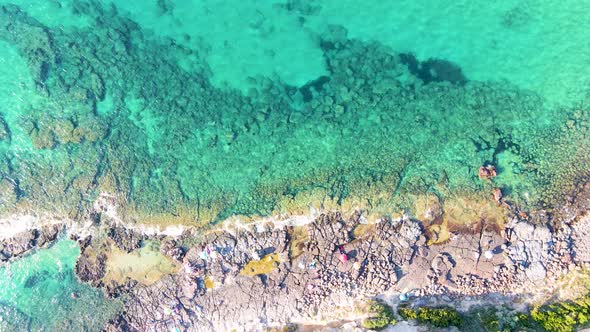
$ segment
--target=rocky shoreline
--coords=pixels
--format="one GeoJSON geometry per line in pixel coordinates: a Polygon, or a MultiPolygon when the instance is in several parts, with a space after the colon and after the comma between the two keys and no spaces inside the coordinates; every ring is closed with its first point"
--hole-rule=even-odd
{"type": "Polygon", "coordinates": [[[111,330],[161,330],[178,326],[181,330],[214,331],[238,329],[248,326],[253,330],[262,326],[283,326],[292,322],[320,322],[354,318],[341,308],[353,308],[356,299],[387,294],[402,294],[411,301],[425,296],[460,297],[498,293],[513,297],[533,298],[559,277],[587,262],[585,248],[575,245],[568,247],[568,242],[577,240],[590,229],[590,219],[585,218],[572,226],[566,226],[554,234],[545,226],[536,226],[516,219],[506,229],[499,233],[483,229],[479,234],[461,234],[444,245],[428,246],[418,223],[409,219],[394,221],[385,220],[375,225],[375,229],[359,237],[353,236],[355,228],[359,227],[359,215],[344,219],[340,214],[323,215],[307,227],[309,238],[303,253],[297,257],[292,256],[289,248],[293,241],[289,229],[267,230],[263,232],[219,233],[207,236],[204,244],[219,254],[203,259],[201,245],[193,246],[184,256],[178,255],[180,249],[172,251],[185,268],[179,274],[165,277],[155,285],[134,287],[129,293],[125,313],[111,326],[111,330]],[[276,252],[280,257],[270,272],[253,276],[244,275],[244,268],[253,260],[263,260],[276,252]],[[337,249],[342,246],[349,259],[344,263],[337,249]],[[215,287],[207,287],[207,279],[215,280],[215,287]]]}
{"type": "MultiPolygon", "coordinates": [[[[590,248],[584,240],[590,232],[590,216],[584,215],[585,204],[576,204],[565,207],[560,216],[569,215],[570,220],[555,227],[542,223],[531,223],[535,216],[514,215],[503,229],[484,223],[470,232],[456,233],[443,243],[431,245],[421,221],[407,217],[392,220],[385,218],[369,224],[360,210],[348,217],[336,212],[322,213],[309,224],[293,226],[276,224],[269,222],[242,227],[226,227],[208,232],[197,242],[195,230],[186,229],[180,236],[142,234],[132,228],[127,229],[106,216],[82,237],[70,231],[70,237],[78,241],[82,253],[76,265],[76,273],[80,280],[103,289],[108,296],[122,298],[125,304],[123,312],[105,327],[105,331],[156,331],[176,328],[180,331],[246,331],[285,326],[296,323],[301,325],[334,323],[354,327],[363,316],[357,309],[358,303],[374,297],[386,298],[391,304],[408,303],[441,302],[452,304],[473,298],[484,303],[491,298],[505,298],[504,303],[521,303],[525,305],[542,300],[560,288],[557,280],[590,264],[590,248]],[[109,247],[114,246],[123,252],[132,253],[145,245],[147,240],[157,243],[161,255],[178,266],[177,272],[163,275],[154,283],[145,284],[129,278],[124,283],[106,279],[109,247]]],[[[2,261],[6,262],[54,242],[64,229],[64,225],[48,225],[39,229],[19,233],[1,244],[2,261]]]]}
{"type": "Polygon", "coordinates": [[[54,242],[64,230],[64,224],[52,224],[20,232],[6,239],[2,239],[0,242],[0,266],[17,259],[37,249],[45,248],[54,242]]]}
{"type": "MultiPolygon", "coordinates": [[[[312,324],[359,319],[363,313],[350,314],[359,300],[377,296],[399,297],[410,302],[428,299],[460,300],[470,296],[501,294],[512,299],[519,297],[529,300],[551,292],[551,287],[558,278],[590,262],[590,251],[582,240],[590,231],[590,218],[584,217],[571,224],[564,224],[556,231],[515,218],[501,231],[483,228],[477,233],[456,235],[443,245],[429,245],[419,222],[411,219],[385,220],[369,225],[359,212],[347,218],[338,213],[321,214],[312,224],[297,227],[266,225],[265,229],[258,227],[210,232],[198,243],[188,247],[183,244],[193,235],[188,232],[179,237],[157,236],[161,252],[183,267],[178,273],[167,275],[152,285],[144,285],[132,280],[122,284],[104,283],[106,254],[96,250],[98,242],[107,241],[128,252],[138,249],[150,237],[117,226],[108,228],[105,239],[89,236],[78,240],[82,251],[75,270],[80,279],[104,290],[110,297],[121,297],[127,303],[124,312],[105,329],[109,331],[142,331],[175,328],[188,331],[253,330],[263,327],[284,326],[291,323],[312,324]],[[251,262],[263,262],[257,266],[251,262]]],[[[22,233],[3,244],[3,253],[11,253],[11,259],[54,241],[63,227],[54,226],[22,233]]]]}
{"type": "Polygon", "coordinates": [[[21,227],[4,235],[0,247],[1,264],[5,264],[51,244],[65,234],[78,242],[81,252],[74,269],[79,280],[101,289],[108,297],[122,299],[125,308],[105,326],[104,331],[252,331],[296,325],[303,328],[313,326],[312,330],[335,327],[363,330],[361,322],[368,313],[361,308],[371,298],[381,298],[391,305],[446,305],[467,310],[473,303],[481,305],[503,305],[518,310],[527,310],[559,292],[562,299],[585,295],[578,289],[566,289],[567,279],[590,266],[590,247],[585,240],[590,232],[589,197],[587,187],[582,185],[563,207],[551,212],[540,210],[523,213],[508,202],[497,202],[509,219],[503,224],[483,219],[444,236],[443,228],[433,228],[430,219],[443,215],[436,201],[429,201],[418,218],[406,214],[399,218],[381,218],[370,222],[365,212],[357,210],[350,214],[336,211],[313,211],[307,216],[284,218],[263,218],[245,223],[233,218],[208,231],[189,227],[156,227],[122,222],[113,202],[97,199],[86,223],[54,222],[59,218],[36,218],[38,228],[21,227]],[[157,262],[166,262],[170,268],[166,270],[157,262]]]}

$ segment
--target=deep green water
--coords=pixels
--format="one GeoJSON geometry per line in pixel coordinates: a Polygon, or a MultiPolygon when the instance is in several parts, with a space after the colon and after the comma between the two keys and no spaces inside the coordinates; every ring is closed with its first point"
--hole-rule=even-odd
{"type": "MultiPolygon", "coordinates": [[[[179,210],[190,210],[195,223],[215,222],[234,214],[261,215],[290,210],[285,202],[311,193],[340,202],[353,198],[365,199],[364,207],[383,207],[378,211],[412,209],[411,195],[430,192],[443,199],[460,194],[477,194],[489,190],[477,176],[479,165],[492,162],[500,171],[493,185],[501,187],[506,197],[526,210],[558,206],[571,186],[587,176],[590,59],[590,2],[586,0],[508,0],[498,3],[481,0],[437,1],[389,1],[329,0],[245,1],[153,0],[139,1],[1,0],[0,15],[0,218],[29,209],[83,219],[100,192],[114,194],[131,210],[149,214],[178,215],[179,210]]],[[[51,253],[41,252],[8,267],[14,274],[1,274],[1,317],[17,317],[34,328],[53,329],[59,316],[71,310],[81,310],[100,297],[75,282],[70,273],[77,252],[65,241],[51,249],[51,253]],[[46,306],[17,276],[43,273],[46,299],[55,299],[52,306],[46,306]],[[77,303],[69,299],[69,290],[81,288],[83,295],[77,303]],[[63,263],[61,272],[54,272],[56,261],[63,263]]]]}

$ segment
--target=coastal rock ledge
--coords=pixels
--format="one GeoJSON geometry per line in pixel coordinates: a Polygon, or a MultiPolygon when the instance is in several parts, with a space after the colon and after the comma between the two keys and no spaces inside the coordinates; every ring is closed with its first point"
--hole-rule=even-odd
{"type": "MultiPolygon", "coordinates": [[[[110,296],[124,298],[125,310],[107,325],[106,331],[159,331],[173,329],[188,331],[251,331],[294,324],[321,326],[331,322],[348,323],[363,316],[354,310],[360,300],[375,297],[383,298],[395,306],[402,302],[430,304],[449,304],[466,299],[491,299],[505,303],[532,301],[553,292],[559,287],[557,280],[568,272],[574,273],[589,263],[590,252],[582,239],[590,230],[590,218],[583,217],[554,229],[544,225],[535,225],[515,217],[502,229],[483,225],[474,231],[455,234],[442,244],[430,245],[420,222],[409,218],[393,220],[383,219],[369,225],[359,211],[348,218],[338,213],[322,214],[309,224],[297,226],[280,226],[270,223],[230,228],[209,232],[196,244],[186,246],[186,240],[195,236],[186,232],[180,237],[161,236],[152,238],[160,244],[160,251],[180,267],[176,273],[167,274],[152,284],[142,284],[129,279],[124,283],[102,282],[100,278],[104,273],[104,264],[93,264],[99,271],[93,275],[86,268],[80,276],[83,280],[90,274],[95,276],[93,284],[103,288],[110,296]]],[[[139,235],[125,234],[126,239],[137,239],[139,235]]],[[[79,263],[86,261],[84,250],[79,263]]]]}
{"type": "Polygon", "coordinates": [[[32,250],[45,247],[53,243],[64,229],[64,224],[52,224],[50,225],[45,225],[37,229],[32,229],[19,232],[5,239],[1,239],[0,244],[0,265],[16,259],[31,252],[32,250]]]}

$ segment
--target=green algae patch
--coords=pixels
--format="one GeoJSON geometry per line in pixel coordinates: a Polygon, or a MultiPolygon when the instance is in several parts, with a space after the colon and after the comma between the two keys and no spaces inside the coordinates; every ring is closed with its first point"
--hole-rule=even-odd
{"type": "Polygon", "coordinates": [[[505,223],[507,219],[507,212],[506,208],[500,206],[488,198],[455,197],[444,201],[443,209],[444,211],[443,220],[448,222],[449,227],[460,230],[483,221],[489,225],[497,225],[497,228],[501,228],[505,223]]]}
{"type": "Polygon", "coordinates": [[[265,256],[259,260],[252,260],[246,264],[240,272],[241,275],[248,276],[254,276],[262,274],[268,274],[272,272],[277,267],[280,262],[279,253],[274,253],[265,256]]]}
{"type": "Polygon", "coordinates": [[[443,215],[442,205],[439,199],[436,195],[429,193],[424,195],[420,195],[415,198],[414,204],[415,212],[415,216],[420,220],[427,223],[432,223],[439,219],[443,215]]]}
{"type": "Polygon", "coordinates": [[[587,295],[575,300],[559,302],[534,308],[531,312],[531,315],[534,321],[546,331],[555,332],[571,332],[586,327],[590,326],[590,296],[587,295]]]}
{"type": "Polygon", "coordinates": [[[425,226],[429,245],[442,244],[448,242],[455,233],[472,233],[477,232],[483,228],[487,228],[491,230],[499,230],[503,228],[507,220],[507,215],[508,211],[505,207],[498,204],[490,198],[486,198],[481,195],[474,195],[470,196],[455,196],[448,199],[441,203],[436,199],[431,196],[419,196],[416,200],[416,209],[418,216],[425,226]]]}
{"type": "Polygon", "coordinates": [[[520,312],[505,306],[483,306],[474,308],[463,314],[463,323],[461,327],[461,331],[473,331],[496,332],[500,331],[511,332],[525,332],[540,331],[539,327],[534,322],[529,314],[520,312]]]}
{"type": "Polygon", "coordinates": [[[114,281],[119,284],[124,284],[127,278],[135,280],[142,284],[149,285],[154,283],[166,275],[175,273],[179,270],[179,266],[169,258],[163,255],[147,241],[142,248],[128,253],[119,249],[115,246],[111,246],[110,251],[107,255],[106,268],[106,272],[103,279],[107,281],[114,281]]]}
{"type": "Polygon", "coordinates": [[[449,229],[447,221],[443,221],[441,224],[437,224],[431,225],[426,228],[426,233],[428,237],[428,241],[427,244],[430,245],[444,244],[451,240],[452,234],[449,229]]]}
{"type": "MultiPolygon", "coordinates": [[[[590,326],[590,296],[586,295],[575,299],[555,302],[534,307],[530,312],[519,312],[512,308],[505,306],[480,306],[471,309],[467,312],[462,314],[462,321],[461,330],[470,331],[483,331],[487,332],[506,331],[528,331],[571,332],[580,330],[590,326]]],[[[416,310],[412,311],[404,311],[405,316],[418,320],[416,310]]]]}
{"type": "Polygon", "coordinates": [[[289,229],[289,235],[290,239],[289,244],[289,254],[291,259],[294,259],[300,256],[305,250],[306,244],[309,239],[309,234],[307,226],[296,226],[298,227],[293,227],[289,229]]]}
{"type": "Polygon", "coordinates": [[[454,309],[449,307],[438,307],[434,308],[430,307],[422,307],[412,308],[405,306],[400,306],[398,309],[398,314],[405,320],[412,320],[422,324],[440,328],[446,328],[452,326],[460,327],[462,323],[462,318],[458,312],[454,309]]]}
{"type": "Polygon", "coordinates": [[[392,308],[388,305],[378,300],[371,300],[366,304],[367,308],[367,313],[369,317],[362,320],[361,325],[363,328],[373,330],[381,330],[390,325],[395,325],[397,322],[394,316],[392,308]]]}
{"type": "MultiPolygon", "coordinates": [[[[568,271],[568,273],[561,276],[555,281],[556,289],[559,290],[557,294],[559,300],[563,301],[568,300],[576,300],[580,294],[586,294],[590,292],[590,270],[584,268],[579,270],[576,269],[568,271]]],[[[548,293],[547,300],[550,300],[548,293]]]]}
{"type": "Polygon", "coordinates": [[[201,217],[205,220],[199,221],[198,212],[193,208],[180,204],[171,208],[168,212],[143,209],[132,203],[127,205],[123,205],[120,212],[121,217],[125,220],[133,221],[139,223],[149,226],[157,226],[164,228],[168,226],[181,225],[200,227],[207,227],[218,215],[209,216],[209,215],[201,217]]]}
{"type": "Polygon", "coordinates": [[[374,232],[376,228],[375,224],[358,224],[353,230],[353,236],[357,239],[361,238],[374,232]]]}

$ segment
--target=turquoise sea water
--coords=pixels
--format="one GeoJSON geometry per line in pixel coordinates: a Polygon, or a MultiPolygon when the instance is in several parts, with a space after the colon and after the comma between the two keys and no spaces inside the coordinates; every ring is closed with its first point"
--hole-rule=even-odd
{"type": "MultiPolygon", "coordinates": [[[[150,0],[142,1],[0,0],[0,217],[24,211],[49,212],[75,219],[85,219],[100,192],[117,196],[122,217],[129,222],[174,222],[204,225],[236,214],[265,215],[283,212],[301,212],[307,205],[354,206],[386,214],[406,210],[413,214],[414,196],[432,193],[444,201],[460,195],[487,197],[492,186],[501,188],[506,198],[526,211],[557,206],[570,188],[587,175],[590,97],[590,0],[423,1],[295,0],[260,1],[150,0]],[[496,165],[499,174],[492,184],[478,180],[477,169],[488,162],[496,165]]],[[[71,278],[71,265],[77,253],[69,242],[61,242],[50,251],[60,258],[43,251],[10,266],[13,274],[1,274],[0,284],[11,293],[3,293],[1,317],[22,317],[15,323],[51,329],[62,314],[101,299],[71,278]],[[56,299],[47,308],[17,276],[38,268],[45,277],[47,297],[56,299]],[[70,288],[88,291],[87,300],[74,302],[67,295],[70,288]],[[62,273],[52,270],[56,260],[64,260],[62,273]]]]}
{"type": "Polygon", "coordinates": [[[17,261],[6,267],[0,269],[0,331],[81,331],[85,330],[94,331],[99,331],[109,318],[110,320],[119,307],[116,302],[106,302],[101,292],[89,286],[78,283],[73,271],[75,260],[80,251],[75,241],[61,240],[51,247],[17,261]]]}

